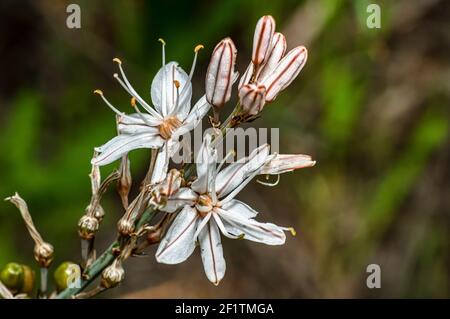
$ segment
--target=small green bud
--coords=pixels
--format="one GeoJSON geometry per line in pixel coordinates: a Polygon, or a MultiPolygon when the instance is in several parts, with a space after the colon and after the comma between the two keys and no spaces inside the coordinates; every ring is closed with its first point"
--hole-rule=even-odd
{"type": "Polygon", "coordinates": [[[7,264],[0,272],[0,279],[6,287],[14,293],[24,293],[28,294],[32,292],[34,285],[35,277],[35,273],[30,267],[16,263],[11,262],[7,264]]]}
{"type": "Polygon", "coordinates": [[[79,265],[71,262],[64,262],[58,266],[54,273],[54,278],[57,290],[60,291],[64,290],[70,286],[75,285],[80,282],[81,276],[81,270],[79,265]]]}

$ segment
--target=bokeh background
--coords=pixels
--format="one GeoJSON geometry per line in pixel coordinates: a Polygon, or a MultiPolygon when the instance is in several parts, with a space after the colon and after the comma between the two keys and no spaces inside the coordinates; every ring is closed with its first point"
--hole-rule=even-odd
{"type": "MultiPolygon", "coordinates": [[[[302,43],[309,49],[309,62],[293,85],[264,111],[264,116],[254,125],[280,128],[281,151],[310,154],[318,161],[316,167],[282,176],[279,186],[271,189],[252,182],[239,196],[260,211],[260,220],[295,226],[297,237],[289,237],[284,247],[269,247],[245,241],[223,240],[227,267],[226,277],[218,288],[205,279],[198,250],[187,262],[177,266],[159,265],[153,260],[154,246],[148,250],[149,258],[133,258],[126,263],[126,280],[120,288],[106,293],[102,297],[307,297],[450,297],[449,215],[450,211],[450,22],[450,2],[442,0],[360,1],[331,0],[279,1],[252,0],[131,1],[106,1],[4,0],[0,4],[0,197],[6,197],[17,191],[27,200],[37,226],[56,249],[56,262],[79,259],[79,242],[76,232],[76,224],[90,198],[89,172],[92,149],[115,134],[114,114],[91,92],[100,87],[123,111],[130,107],[128,97],[112,78],[117,66],[110,60],[116,56],[122,58],[134,86],[145,95],[161,62],[159,36],[167,41],[167,55],[189,70],[195,44],[204,43],[194,81],[194,97],[204,94],[204,76],[213,47],[222,37],[231,36],[238,47],[238,70],[242,73],[249,62],[254,26],[259,16],[270,13],[277,19],[277,28],[287,36],[289,48],[302,43]],[[382,273],[381,289],[366,288],[366,266],[372,263],[380,264],[382,273]],[[81,6],[81,29],[67,29],[66,24],[66,6],[73,2],[81,6]],[[367,29],[367,5],[372,2],[381,5],[381,29],[367,29]]],[[[0,266],[12,260],[36,266],[32,259],[32,243],[15,208],[5,202],[0,204],[0,266]]],[[[119,196],[111,189],[103,202],[107,215],[98,237],[99,251],[115,238],[115,223],[122,213],[119,196]]],[[[148,151],[134,151],[132,158],[133,177],[136,182],[145,174],[148,151]]],[[[115,165],[103,169],[104,177],[115,165]]]]}

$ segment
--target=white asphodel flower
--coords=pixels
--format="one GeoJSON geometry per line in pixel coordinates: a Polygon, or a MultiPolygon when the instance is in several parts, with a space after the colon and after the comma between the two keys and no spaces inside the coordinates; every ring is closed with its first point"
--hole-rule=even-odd
{"type": "Polygon", "coordinates": [[[98,155],[92,160],[93,164],[101,166],[108,164],[120,158],[129,151],[140,148],[146,148],[159,149],[155,164],[151,183],[157,183],[164,179],[168,170],[169,159],[178,148],[180,136],[195,128],[211,107],[204,96],[191,108],[192,87],[191,82],[195,67],[198,51],[204,46],[198,45],[195,49],[194,59],[189,76],[176,62],[165,63],[165,42],[161,39],[162,45],[162,67],[155,76],[151,85],[151,99],[154,107],[150,106],[136,91],[129,82],[122,67],[122,62],[117,58],[113,59],[118,65],[121,76],[114,74],[114,76],[119,83],[131,96],[131,103],[137,113],[127,115],[121,112],[108,101],[100,90],[95,91],[117,115],[118,135],[103,145],[96,148],[98,155]],[[139,110],[138,104],[142,107],[144,111],[139,110]]]}
{"type": "Polygon", "coordinates": [[[240,238],[269,245],[279,245],[284,244],[286,237],[284,231],[294,232],[292,228],[281,227],[271,223],[261,223],[254,219],[258,213],[246,204],[234,198],[257,174],[278,174],[301,167],[313,166],[315,162],[305,155],[299,155],[304,160],[289,158],[288,161],[296,164],[289,164],[284,160],[286,155],[269,155],[269,145],[265,144],[252,152],[249,156],[229,165],[222,169],[227,157],[216,167],[216,151],[211,145],[211,137],[207,134],[197,159],[197,178],[189,188],[182,188],[168,199],[166,206],[162,210],[173,212],[182,207],[159,246],[156,255],[157,262],[169,264],[176,264],[184,261],[193,253],[197,240],[200,246],[202,259],[207,278],[216,286],[224,276],[226,267],[221,241],[221,232],[224,236],[235,239],[240,238]]]}

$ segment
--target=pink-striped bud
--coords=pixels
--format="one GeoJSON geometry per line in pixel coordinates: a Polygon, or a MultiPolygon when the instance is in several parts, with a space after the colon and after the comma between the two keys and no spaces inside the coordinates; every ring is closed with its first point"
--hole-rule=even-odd
{"type": "Polygon", "coordinates": [[[207,70],[206,81],[206,98],[209,103],[215,107],[218,108],[222,107],[231,97],[231,88],[232,88],[237,51],[233,42],[230,38],[225,38],[216,46],[212,54],[211,60],[207,70]]]}
{"type": "Polygon", "coordinates": [[[264,85],[246,84],[239,91],[239,99],[245,114],[255,115],[262,111],[265,104],[266,98],[266,89],[264,85]]]}
{"type": "Polygon", "coordinates": [[[283,57],[285,53],[287,48],[287,44],[285,36],[283,34],[276,32],[272,39],[272,44],[266,60],[260,71],[258,76],[258,80],[263,81],[265,77],[269,75],[271,72],[278,64],[283,57]]]}
{"type": "Polygon", "coordinates": [[[316,162],[308,155],[296,154],[278,154],[263,166],[261,170],[260,174],[276,175],[292,171],[297,169],[315,166],[316,162]]]}
{"type": "Polygon", "coordinates": [[[280,92],[286,88],[297,76],[303,67],[306,62],[307,58],[307,52],[306,47],[300,46],[289,51],[287,55],[283,58],[266,78],[262,82],[265,86],[267,90],[266,95],[266,101],[270,102],[274,100],[280,92]]]}
{"type": "Polygon", "coordinates": [[[273,35],[275,31],[275,21],[273,17],[269,15],[267,15],[260,18],[257,23],[254,36],[253,43],[252,61],[257,67],[264,62],[270,49],[273,35]]]}

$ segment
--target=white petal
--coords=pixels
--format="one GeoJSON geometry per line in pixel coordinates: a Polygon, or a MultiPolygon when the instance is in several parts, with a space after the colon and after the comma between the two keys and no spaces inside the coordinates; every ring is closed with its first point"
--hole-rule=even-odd
{"type": "Polygon", "coordinates": [[[192,93],[192,86],[187,73],[175,62],[169,62],[162,68],[158,72],[154,78],[151,87],[151,94],[152,102],[159,113],[165,116],[174,113],[177,99],[177,90],[174,82],[175,80],[180,83],[179,92],[180,94],[179,101],[184,103],[179,103],[181,114],[187,114],[192,93]],[[163,88],[166,93],[166,107],[163,108],[161,98],[163,88]]]}
{"type": "Polygon", "coordinates": [[[297,169],[314,166],[316,162],[312,160],[311,156],[299,154],[277,154],[275,157],[264,165],[261,171],[261,175],[266,174],[275,175],[283,173],[292,171],[297,169]]]}
{"type": "Polygon", "coordinates": [[[267,15],[260,18],[257,23],[255,30],[253,42],[252,61],[257,66],[264,62],[267,58],[270,48],[271,48],[272,38],[275,31],[275,21],[272,16],[267,15]]]}
{"type": "Polygon", "coordinates": [[[168,170],[170,159],[178,148],[179,144],[178,142],[170,139],[159,149],[156,160],[151,180],[151,184],[155,184],[163,181],[166,177],[168,170]]]}
{"type": "Polygon", "coordinates": [[[136,113],[125,115],[127,116],[117,116],[117,121],[118,125],[125,125],[123,126],[132,125],[148,125],[147,123],[153,124],[151,125],[154,126],[158,126],[163,121],[160,119],[158,119],[151,115],[147,113],[142,112],[141,114],[136,113]],[[145,122],[143,121],[142,116],[145,118],[145,122]]]}
{"type": "Polygon", "coordinates": [[[156,258],[158,262],[168,264],[175,264],[183,262],[191,255],[195,248],[195,241],[193,236],[196,230],[198,220],[198,216],[195,209],[186,205],[181,212],[177,216],[159,245],[156,254],[156,258]]]}
{"type": "Polygon", "coordinates": [[[173,138],[175,139],[194,129],[200,123],[203,118],[208,112],[212,106],[207,102],[205,94],[203,97],[199,99],[192,109],[182,125],[173,133],[173,138]]]}
{"type": "Polygon", "coordinates": [[[244,239],[269,245],[281,245],[285,243],[286,237],[283,228],[271,223],[262,223],[258,222],[253,219],[249,219],[228,211],[222,209],[218,210],[219,214],[223,221],[226,229],[230,233],[238,236],[244,233],[244,239]]]}
{"type": "Polygon", "coordinates": [[[99,153],[96,157],[92,159],[91,163],[97,165],[102,166],[110,163],[118,159],[128,152],[135,149],[144,148],[157,148],[161,146],[165,141],[158,135],[151,133],[141,133],[143,134],[129,135],[120,135],[115,137],[111,140],[105,144],[95,149],[99,153]]]}
{"type": "Polygon", "coordinates": [[[222,209],[223,209],[233,214],[241,216],[244,218],[250,219],[256,217],[258,213],[257,211],[256,211],[246,204],[238,200],[234,199],[233,199],[223,205],[222,209]]]}
{"type": "Polygon", "coordinates": [[[223,256],[223,250],[221,242],[220,232],[214,220],[212,218],[210,221],[199,234],[199,239],[201,251],[201,255],[206,276],[214,285],[218,285],[223,278],[225,274],[226,269],[226,265],[225,260],[223,256]]]}
{"type": "Polygon", "coordinates": [[[283,34],[276,32],[273,37],[271,49],[267,59],[259,72],[258,77],[258,81],[264,81],[265,77],[269,75],[275,68],[284,55],[287,48],[287,44],[286,39],[283,34]]]}
{"type": "Polygon", "coordinates": [[[171,212],[170,213],[174,212],[179,208],[187,205],[189,206],[193,206],[198,196],[197,193],[196,193],[189,188],[181,188],[181,189],[167,200],[167,204],[160,210],[167,212],[171,212]]]}
{"type": "Polygon", "coordinates": [[[193,190],[201,194],[207,192],[209,184],[210,184],[214,177],[217,158],[217,154],[215,149],[211,145],[211,135],[205,135],[203,143],[196,160],[197,178],[192,184],[191,187],[193,190]]]}
{"type": "Polygon", "coordinates": [[[266,86],[267,91],[266,100],[270,102],[274,100],[280,92],[286,88],[297,76],[305,64],[307,59],[307,51],[305,47],[300,46],[289,51],[287,55],[283,58],[273,70],[264,80],[262,84],[266,86]]]}
{"type": "Polygon", "coordinates": [[[229,165],[224,169],[219,172],[216,179],[216,190],[218,194],[219,198],[221,198],[227,195],[243,182],[245,178],[252,174],[255,170],[260,168],[266,161],[269,154],[269,146],[266,144],[261,146],[256,149],[247,157],[241,159],[236,162],[229,165]]]}
{"type": "Polygon", "coordinates": [[[119,134],[133,134],[148,133],[152,133],[156,135],[160,133],[159,132],[158,125],[161,124],[161,120],[159,120],[148,114],[142,113],[141,115],[137,114],[132,114],[126,117],[128,118],[122,117],[117,117],[117,126],[119,134]],[[145,119],[145,123],[141,117],[142,115],[145,119]],[[151,126],[148,124],[152,124],[151,126]]]}

